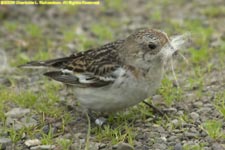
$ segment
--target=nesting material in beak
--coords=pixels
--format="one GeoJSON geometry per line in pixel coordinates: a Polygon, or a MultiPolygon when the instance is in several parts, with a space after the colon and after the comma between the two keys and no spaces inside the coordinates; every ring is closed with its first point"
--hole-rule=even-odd
{"type": "Polygon", "coordinates": [[[175,50],[178,50],[185,47],[186,46],[187,46],[189,40],[191,35],[189,34],[191,33],[186,33],[182,35],[179,35],[171,37],[171,41],[170,42],[172,46],[175,50]]]}
{"type": "Polygon", "coordinates": [[[186,46],[187,46],[189,40],[188,39],[190,38],[190,34],[186,34],[188,33],[185,34],[172,37],[168,45],[169,45],[169,48],[166,50],[168,51],[166,55],[166,57],[170,59],[171,68],[175,81],[177,86],[179,87],[179,85],[176,74],[175,74],[172,56],[177,53],[181,55],[179,56],[183,56],[182,57],[186,62],[187,63],[188,63],[187,59],[180,53],[178,53],[179,51],[180,50],[186,46]]]}
{"type": "Polygon", "coordinates": [[[190,34],[186,33],[186,34],[174,36],[170,38],[169,42],[162,48],[162,52],[165,58],[168,58],[166,59],[170,58],[180,50],[186,46],[188,42],[188,40],[190,36],[190,34]]]}

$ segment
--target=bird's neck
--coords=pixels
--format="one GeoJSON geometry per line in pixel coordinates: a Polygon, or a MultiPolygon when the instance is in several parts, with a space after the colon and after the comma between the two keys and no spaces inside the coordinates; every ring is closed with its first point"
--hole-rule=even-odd
{"type": "Polygon", "coordinates": [[[152,60],[148,62],[146,62],[146,64],[143,68],[143,69],[145,72],[145,76],[149,78],[158,78],[156,79],[161,80],[162,76],[163,76],[164,62],[161,58],[157,57],[152,60]]]}

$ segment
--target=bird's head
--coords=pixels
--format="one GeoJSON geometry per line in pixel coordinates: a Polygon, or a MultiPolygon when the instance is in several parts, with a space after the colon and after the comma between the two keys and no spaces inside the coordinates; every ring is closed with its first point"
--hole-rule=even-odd
{"type": "Polygon", "coordinates": [[[144,29],[140,29],[135,32],[126,38],[124,46],[124,51],[125,61],[127,61],[130,63],[137,63],[138,66],[143,64],[141,63],[147,63],[153,61],[156,57],[160,61],[164,62],[173,55],[176,51],[172,46],[168,37],[166,33],[159,30],[146,28],[144,29]]]}

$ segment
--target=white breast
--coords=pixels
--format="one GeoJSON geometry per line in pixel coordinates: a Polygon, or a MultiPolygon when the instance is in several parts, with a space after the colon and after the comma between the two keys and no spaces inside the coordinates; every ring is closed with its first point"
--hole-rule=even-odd
{"type": "Polygon", "coordinates": [[[159,86],[160,81],[162,77],[158,75],[154,77],[152,75],[151,78],[151,82],[150,83],[148,79],[136,79],[130,72],[126,72],[126,75],[124,75],[124,70],[121,70],[116,73],[121,73],[122,76],[121,76],[115,80],[114,84],[113,84],[109,86],[98,88],[76,88],[75,92],[77,97],[81,104],[82,105],[88,109],[89,109],[102,112],[110,112],[115,111],[135,105],[147,98],[148,96],[152,95],[159,86]]]}

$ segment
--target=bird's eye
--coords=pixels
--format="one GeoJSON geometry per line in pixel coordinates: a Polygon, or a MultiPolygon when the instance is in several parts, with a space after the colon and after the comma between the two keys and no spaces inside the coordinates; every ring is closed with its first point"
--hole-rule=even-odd
{"type": "Polygon", "coordinates": [[[150,43],[148,46],[149,48],[153,50],[154,49],[158,46],[157,45],[153,43],[150,43]]]}

